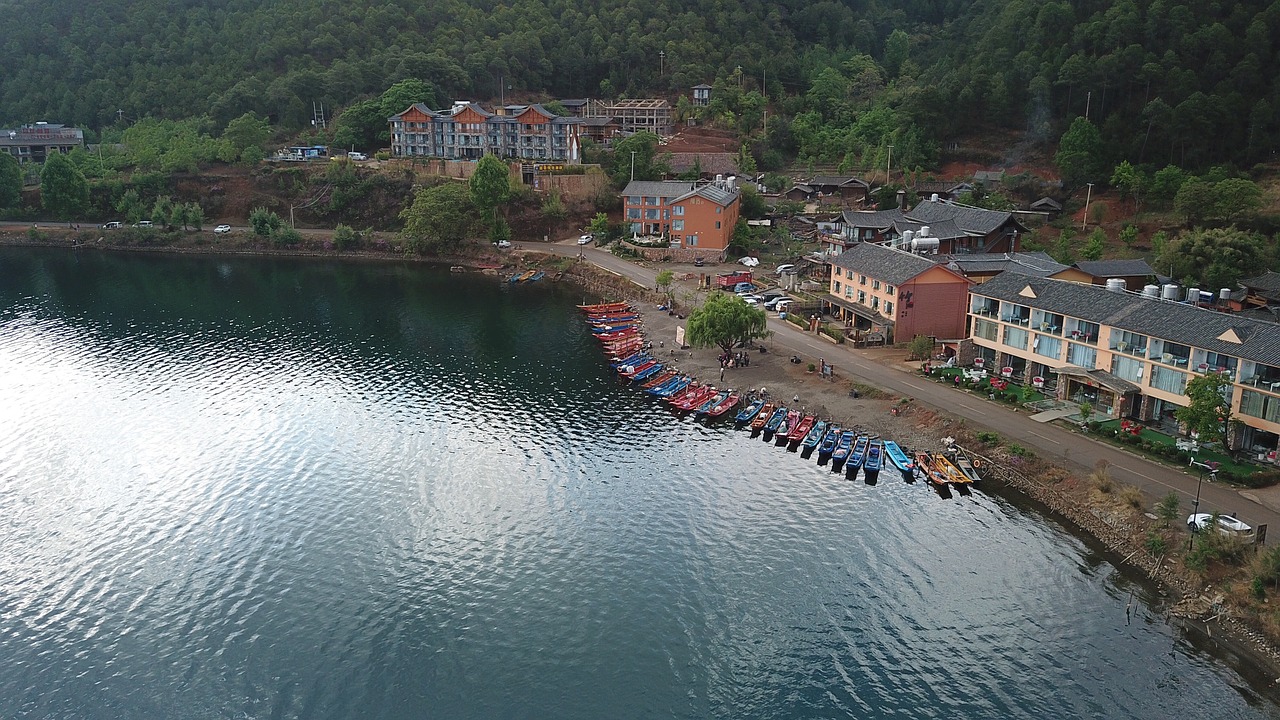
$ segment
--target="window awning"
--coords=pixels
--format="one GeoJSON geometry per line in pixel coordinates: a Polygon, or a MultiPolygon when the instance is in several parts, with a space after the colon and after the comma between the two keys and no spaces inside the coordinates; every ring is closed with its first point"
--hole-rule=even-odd
{"type": "Polygon", "coordinates": [[[1140,386],[1116,376],[1112,373],[1097,369],[1090,370],[1076,366],[1067,365],[1061,368],[1054,369],[1051,371],[1061,376],[1073,377],[1093,385],[1101,386],[1114,392],[1122,394],[1137,393],[1141,391],[1140,386]]]}

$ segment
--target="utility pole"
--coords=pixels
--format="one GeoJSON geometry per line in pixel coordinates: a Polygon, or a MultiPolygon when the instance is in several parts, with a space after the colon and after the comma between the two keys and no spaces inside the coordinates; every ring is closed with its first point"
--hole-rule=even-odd
{"type": "Polygon", "coordinates": [[[634,182],[635,159],[636,151],[631,151],[631,171],[630,180],[634,182]]]}
{"type": "Polygon", "coordinates": [[[1091,91],[1087,91],[1086,109],[1084,117],[1088,120],[1091,103],[1091,91]]]}
{"type": "Polygon", "coordinates": [[[665,53],[664,49],[659,51],[660,63],[660,78],[665,74],[665,53]]]}
{"type": "Polygon", "coordinates": [[[893,146],[890,144],[888,147],[888,159],[886,165],[886,184],[890,182],[891,177],[890,172],[893,146]]]}
{"type": "Polygon", "coordinates": [[[1087,183],[1087,194],[1083,220],[1082,221],[1082,231],[1087,228],[1088,212],[1091,196],[1091,190],[1094,183],[1087,183]]]}

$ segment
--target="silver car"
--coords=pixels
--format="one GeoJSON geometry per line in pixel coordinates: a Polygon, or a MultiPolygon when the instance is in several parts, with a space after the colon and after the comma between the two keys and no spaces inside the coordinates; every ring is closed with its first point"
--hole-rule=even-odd
{"type": "MultiPolygon", "coordinates": [[[[1230,515],[1218,514],[1216,518],[1218,531],[1223,535],[1244,538],[1251,538],[1255,532],[1252,527],[1230,515]]],[[[1194,533],[1208,528],[1213,524],[1215,515],[1209,513],[1197,513],[1189,516],[1187,520],[1188,529],[1194,533]]]]}

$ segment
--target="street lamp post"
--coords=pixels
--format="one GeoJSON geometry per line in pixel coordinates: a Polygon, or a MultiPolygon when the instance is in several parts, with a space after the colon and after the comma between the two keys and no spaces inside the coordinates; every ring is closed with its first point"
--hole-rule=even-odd
{"type": "Polygon", "coordinates": [[[630,180],[634,182],[635,157],[637,151],[631,151],[631,169],[630,180]]]}
{"type": "MultiPolygon", "coordinates": [[[[1198,514],[1198,509],[1200,502],[1200,494],[1203,481],[1207,478],[1212,482],[1216,477],[1216,470],[1210,465],[1206,463],[1198,462],[1193,458],[1189,462],[1190,466],[1199,468],[1200,472],[1198,478],[1196,494],[1193,501],[1192,514],[1193,517],[1198,514]]],[[[1192,549],[1194,541],[1195,533],[1194,531],[1190,533],[1188,551],[1192,549]]]]}
{"type": "Polygon", "coordinates": [[[664,75],[665,69],[665,51],[660,49],[659,53],[660,60],[660,77],[664,75]]]}
{"type": "Polygon", "coordinates": [[[890,182],[891,178],[890,173],[893,145],[888,145],[888,158],[886,164],[886,184],[890,182]]]}

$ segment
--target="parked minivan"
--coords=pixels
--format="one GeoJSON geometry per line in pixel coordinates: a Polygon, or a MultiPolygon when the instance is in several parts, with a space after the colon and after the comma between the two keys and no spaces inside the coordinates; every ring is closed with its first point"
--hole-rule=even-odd
{"type": "Polygon", "coordinates": [[[111,221],[102,225],[102,229],[117,229],[123,227],[123,223],[120,221],[111,221]]]}

